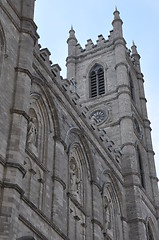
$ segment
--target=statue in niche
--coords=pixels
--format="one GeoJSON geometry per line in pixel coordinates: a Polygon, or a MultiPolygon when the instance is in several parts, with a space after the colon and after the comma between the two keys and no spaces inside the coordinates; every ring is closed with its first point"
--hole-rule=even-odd
{"type": "Polygon", "coordinates": [[[111,201],[110,200],[108,201],[107,197],[104,197],[104,212],[105,216],[104,221],[105,219],[105,231],[109,230],[107,229],[111,230],[112,227],[112,223],[111,218],[112,218],[111,213],[111,201]]]}
{"type": "Polygon", "coordinates": [[[34,118],[30,118],[30,120],[28,125],[27,140],[27,144],[31,144],[36,145],[37,135],[37,129],[35,125],[36,120],[35,116],[34,118]]]}
{"type": "Polygon", "coordinates": [[[77,196],[79,194],[80,188],[80,182],[81,182],[79,178],[78,177],[78,169],[75,161],[73,161],[70,166],[70,185],[71,193],[75,196],[77,196]]]}

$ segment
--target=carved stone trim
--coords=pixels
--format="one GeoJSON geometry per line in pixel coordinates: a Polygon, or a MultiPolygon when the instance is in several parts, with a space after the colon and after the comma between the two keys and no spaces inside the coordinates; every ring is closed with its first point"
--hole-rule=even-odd
{"type": "Polygon", "coordinates": [[[58,141],[59,142],[64,146],[64,150],[68,149],[67,148],[67,146],[63,139],[62,139],[57,136],[53,136],[54,141],[58,141]]]}
{"type": "MultiPolygon", "coordinates": [[[[48,224],[51,228],[55,230],[55,232],[59,234],[64,240],[69,240],[69,238],[54,224],[56,223],[51,222],[50,219],[47,218],[40,210],[36,209],[36,206],[33,210],[48,224]]],[[[43,240],[50,240],[48,239],[38,230],[24,217],[21,215],[19,215],[19,220],[21,221],[36,234],[43,240]]],[[[23,201],[24,200],[26,204],[30,205],[32,207],[31,203],[25,199],[23,197],[23,201]]]]}
{"type": "Polygon", "coordinates": [[[6,162],[6,166],[9,167],[16,168],[23,174],[23,178],[25,176],[26,172],[26,170],[18,163],[10,162],[6,162]]]}
{"type": "MultiPolygon", "coordinates": [[[[38,230],[25,218],[21,215],[19,215],[19,220],[30,229],[37,235],[42,239],[44,240],[48,240],[48,238],[47,238],[38,230]]],[[[31,238],[29,239],[33,239],[35,238],[31,238]]],[[[18,239],[20,240],[22,238],[18,239]]]]}
{"type": "Polygon", "coordinates": [[[33,77],[31,73],[28,69],[17,67],[15,69],[16,72],[20,72],[24,73],[28,75],[31,80],[33,77]]]}
{"type": "Polygon", "coordinates": [[[21,196],[25,194],[23,193],[25,193],[23,189],[16,184],[11,183],[4,181],[0,181],[0,185],[4,188],[10,188],[16,190],[21,196]]]}
{"type": "Polygon", "coordinates": [[[134,218],[127,221],[127,223],[133,223],[140,222],[145,224],[145,219],[144,219],[137,217],[138,218],[134,218]]]}
{"type": "Polygon", "coordinates": [[[1,163],[4,167],[6,163],[4,158],[0,155],[0,165],[1,163]]]}
{"type": "Polygon", "coordinates": [[[115,69],[116,69],[120,66],[125,66],[127,69],[128,71],[128,67],[126,63],[125,62],[121,62],[117,64],[116,63],[115,69]]]}
{"type": "Polygon", "coordinates": [[[130,172],[123,174],[124,179],[126,177],[128,177],[134,175],[140,177],[140,174],[137,172],[130,172]]]}
{"type": "Polygon", "coordinates": [[[91,222],[94,224],[98,225],[101,229],[102,231],[103,229],[103,225],[100,221],[96,219],[92,219],[91,222]]]}
{"type": "Polygon", "coordinates": [[[64,191],[66,189],[66,185],[64,181],[60,178],[57,176],[52,176],[52,180],[55,181],[55,180],[59,182],[63,187],[64,191]]]}
{"type": "Polygon", "coordinates": [[[93,180],[91,182],[92,185],[98,186],[97,187],[99,190],[99,192],[102,192],[102,186],[97,182],[93,180]]]}
{"type": "Polygon", "coordinates": [[[67,193],[67,194],[70,199],[81,212],[86,216],[86,212],[82,205],[78,202],[70,192],[67,193]]]}
{"type": "Polygon", "coordinates": [[[15,113],[19,115],[21,115],[28,121],[29,121],[29,117],[30,118],[26,112],[22,110],[15,109],[11,109],[10,111],[12,114],[15,113]]]}
{"type": "Polygon", "coordinates": [[[26,149],[25,150],[29,157],[35,161],[36,163],[43,171],[48,172],[49,172],[49,171],[43,164],[39,162],[38,158],[29,150],[30,149],[26,147],[26,149]]]}

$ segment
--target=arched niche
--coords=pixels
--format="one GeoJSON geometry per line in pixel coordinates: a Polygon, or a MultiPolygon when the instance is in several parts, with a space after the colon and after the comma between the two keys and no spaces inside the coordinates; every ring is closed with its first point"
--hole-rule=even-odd
{"type": "Polygon", "coordinates": [[[103,181],[104,181],[102,189],[103,209],[103,231],[105,238],[105,239],[116,240],[122,240],[123,238],[123,228],[121,218],[122,214],[121,205],[121,200],[119,195],[119,191],[117,191],[118,187],[114,178],[111,174],[106,171],[106,172],[103,173],[103,181]]]}
{"type": "Polygon", "coordinates": [[[89,180],[89,176],[86,163],[86,156],[84,152],[80,142],[74,142],[70,145],[68,155],[68,179],[69,196],[68,200],[69,204],[69,238],[74,239],[77,235],[81,240],[86,238],[86,220],[88,208],[87,207],[89,203],[87,201],[88,197],[87,193],[91,191],[90,183],[89,180]]]}
{"type": "Polygon", "coordinates": [[[75,145],[79,144],[81,151],[82,152],[84,156],[82,159],[83,159],[82,164],[84,167],[89,180],[90,181],[92,181],[95,176],[96,175],[94,170],[95,170],[93,161],[92,160],[93,158],[87,141],[84,135],[81,131],[81,130],[75,127],[71,127],[67,132],[65,137],[66,151],[69,155],[69,152],[74,143],[76,143],[75,145]]]}

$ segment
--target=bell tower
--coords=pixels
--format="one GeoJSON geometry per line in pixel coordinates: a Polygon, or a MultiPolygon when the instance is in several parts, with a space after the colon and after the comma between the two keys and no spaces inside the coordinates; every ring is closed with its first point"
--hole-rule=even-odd
{"type": "Polygon", "coordinates": [[[137,51],[135,43],[132,44],[131,50],[127,48],[125,40],[123,36],[122,27],[123,22],[120,17],[119,11],[115,9],[114,14],[114,18],[112,23],[113,29],[110,33],[107,40],[101,35],[99,35],[95,45],[90,38],[88,39],[84,49],[80,45],[77,41],[74,30],[70,29],[70,36],[68,40],[68,44],[69,54],[67,60],[67,64],[68,80],[75,77],[77,94],[80,96],[80,104],[88,109],[87,113],[88,121],[92,122],[100,130],[104,130],[112,140],[116,147],[122,151],[122,156],[121,167],[124,184],[123,185],[125,193],[125,209],[127,218],[127,222],[129,226],[129,238],[134,240],[141,239],[146,239],[148,228],[146,224],[146,219],[155,219],[157,225],[159,214],[159,200],[156,174],[154,160],[154,154],[152,146],[150,122],[147,115],[146,100],[144,92],[144,80],[140,65],[140,56],[137,51]],[[152,212],[149,205],[153,206],[152,212]],[[71,66],[73,70],[71,75],[71,66]]]}

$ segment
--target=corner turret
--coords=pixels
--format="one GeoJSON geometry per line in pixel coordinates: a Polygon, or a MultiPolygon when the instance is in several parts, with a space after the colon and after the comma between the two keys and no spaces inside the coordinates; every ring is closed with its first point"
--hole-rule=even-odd
{"type": "Polygon", "coordinates": [[[66,60],[67,72],[67,78],[68,80],[75,79],[75,64],[76,50],[77,40],[75,36],[75,32],[72,26],[71,25],[71,30],[69,32],[69,37],[67,41],[68,45],[68,56],[66,60]]]}
{"type": "Polygon", "coordinates": [[[123,38],[122,26],[123,22],[120,17],[120,14],[118,10],[116,9],[118,8],[116,8],[113,14],[114,14],[114,19],[112,23],[114,36],[114,40],[118,39],[119,38],[123,38]]]}
{"type": "Polygon", "coordinates": [[[133,64],[134,64],[138,71],[139,72],[141,72],[140,63],[140,56],[137,51],[137,48],[133,40],[132,48],[131,46],[132,52],[131,58],[132,56],[133,64]]]}

